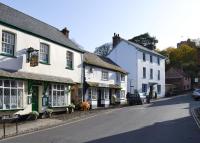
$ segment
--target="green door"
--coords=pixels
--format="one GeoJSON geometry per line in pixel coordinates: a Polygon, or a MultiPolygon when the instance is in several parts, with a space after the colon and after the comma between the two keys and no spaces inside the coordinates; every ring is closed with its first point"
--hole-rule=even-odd
{"type": "Polygon", "coordinates": [[[37,86],[33,86],[32,89],[32,111],[38,111],[38,97],[39,91],[38,93],[39,90],[37,86]]]}

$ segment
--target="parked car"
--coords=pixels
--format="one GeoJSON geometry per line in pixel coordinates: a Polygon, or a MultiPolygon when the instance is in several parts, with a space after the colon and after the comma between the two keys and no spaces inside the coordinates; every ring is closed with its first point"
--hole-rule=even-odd
{"type": "Polygon", "coordinates": [[[200,89],[195,89],[192,94],[192,97],[196,100],[200,99],[200,89]]]}
{"type": "Polygon", "coordinates": [[[146,94],[144,93],[137,93],[137,92],[133,94],[128,93],[127,96],[127,100],[129,105],[142,105],[145,101],[146,103],[146,94]]]}

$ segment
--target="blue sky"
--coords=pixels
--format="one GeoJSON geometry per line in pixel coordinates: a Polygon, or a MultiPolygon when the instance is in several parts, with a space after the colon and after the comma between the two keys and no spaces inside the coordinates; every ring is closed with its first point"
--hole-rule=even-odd
{"type": "Polygon", "coordinates": [[[99,46],[107,42],[111,42],[112,38],[114,32],[119,34],[125,39],[129,39],[140,34],[147,32],[156,37],[159,41],[157,45],[158,48],[163,49],[172,46],[176,46],[176,43],[187,38],[200,38],[200,20],[199,16],[200,12],[200,0],[0,0],[3,3],[34,17],[60,29],[66,26],[70,31],[70,38],[76,41],[87,50],[94,51],[95,47],[99,46]]]}

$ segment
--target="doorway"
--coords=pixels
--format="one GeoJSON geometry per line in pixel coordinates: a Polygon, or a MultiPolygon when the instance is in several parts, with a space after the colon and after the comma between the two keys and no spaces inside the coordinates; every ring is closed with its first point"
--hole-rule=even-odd
{"type": "Polygon", "coordinates": [[[101,89],[98,89],[98,93],[97,104],[98,107],[101,107],[101,93],[102,93],[101,89]]]}
{"type": "Polygon", "coordinates": [[[38,111],[38,101],[39,91],[39,87],[37,86],[33,86],[32,89],[32,111],[38,111]]]}

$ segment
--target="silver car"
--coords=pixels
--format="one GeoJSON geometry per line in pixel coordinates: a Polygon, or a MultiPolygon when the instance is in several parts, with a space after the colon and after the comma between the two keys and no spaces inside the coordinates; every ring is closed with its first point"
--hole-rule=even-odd
{"type": "Polygon", "coordinates": [[[192,94],[192,97],[196,100],[200,99],[200,89],[195,89],[192,94]]]}

